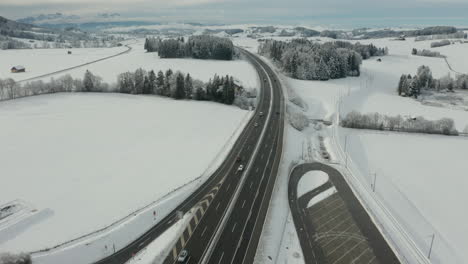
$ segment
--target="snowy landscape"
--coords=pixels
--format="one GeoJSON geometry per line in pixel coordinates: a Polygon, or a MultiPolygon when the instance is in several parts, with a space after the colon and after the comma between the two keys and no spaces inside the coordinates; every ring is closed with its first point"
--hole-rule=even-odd
{"type": "MultiPolygon", "coordinates": [[[[90,18],[58,13],[0,22],[4,30],[0,37],[0,136],[2,143],[0,150],[0,264],[9,264],[14,262],[2,262],[1,253],[27,253],[34,263],[65,263],[71,258],[78,258],[77,263],[95,263],[126,247],[161,221],[206,182],[226,158],[244,129],[250,125],[263,83],[256,68],[237,48],[252,52],[273,69],[280,81],[286,104],[282,159],[255,257],[255,263],[305,263],[301,247],[288,203],[289,172],[298,164],[321,162],[338,169],[385,239],[402,263],[468,263],[468,228],[464,203],[467,199],[468,180],[463,176],[468,169],[464,159],[468,146],[468,40],[463,27],[426,27],[420,26],[353,29],[312,24],[306,25],[247,23],[230,24],[164,23],[117,21],[122,15],[115,13],[103,13],[90,18]],[[430,81],[421,81],[422,65],[430,69],[430,81]],[[151,71],[162,76],[163,81],[151,80],[151,71]],[[64,85],[66,79],[73,88],[57,88],[53,85],[64,85]],[[440,127],[442,123],[451,127],[448,134],[440,127]],[[406,93],[400,93],[403,78],[406,86],[406,93]],[[223,52],[229,53],[228,59],[219,59],[223,52]],[[208,42],[212,49],[209,53],[203,47],[208,42]],[[154,49],[148,48],[147,41],[153,41],[154,49]],[[93,77],[91,84],[86,83],[91,72],[93,77]],[[33,90],[40,82],[42,90],[33,90]],[[138,79],[139,70],[144,76],[138,79]]],[[[161,264],[195,216],[189,211],[155,240],[135,254],[127,264],[161,264]]],[[[304,175],[299,182],[297,193],[298,197],[330,181],[326,173],[315,171],[304,175]]],[[[309,201],[309,208],[337,191],[334,187],[309,201]]]]}
{"type": "MultiPolygon", "coordinates": [[[[20,191],[16,188],[5,189],[1,194],[2,201],[20,199],[33,204],[35,210],[49,212],[43,217],[27,219],[28,225],[22,224],[14,239],[3,240],[2,249],[34,251],[54,246],[100,229],[140,208],[160,199],[169,192],[199,177],[208,167],[237,129],[242,127],[250,113],[231,107],[221,107],[212,103],[175,103],[168,100],[155,97],[91,94],[58,94],[39,96],[1,103],[1,120],[5,127],[1,133],[5,143],[2,153],[3,171],[9,175],[9,186],[20,186],[25,182],[31,182],[20,191]],[[76,219],[81,219],[71,230],[66,224],[76,219]],[[202,130],[211,120],[219,120],[206,131],[202,130]],[[28,166],[19,166],[19,162],[28,160],[28,166]],[[81,160],[86,166],[78,166],[75,160],[81,160]],[[204,149],[203,154],[197,151],[202,145],[204,149]],[[121,197],[133,197],[122,202],[121,197]],[[44,237],[40,240],[30,239],[34,237],[44,237]],[[51,168],[43,164],[56,164],[51,168]],[[52,187],[52,182],[61,188],[52,187]],[[83,218],[83,214],[94,216],[83,218]],[[32,183],[31,175],[35,175],[32,183]]],[[[6,235],[16,229],[14,224],[1,231],[6,235]]]]}

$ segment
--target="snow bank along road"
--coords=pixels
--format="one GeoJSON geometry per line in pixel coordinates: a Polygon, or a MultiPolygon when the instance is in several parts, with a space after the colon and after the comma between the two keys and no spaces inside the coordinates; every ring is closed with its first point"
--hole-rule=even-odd
{"type": "Polygon", "coordinates": [[[210,263],[252,263],[263,225],[275,180],[282,151],[284,116],[283,112],[284,106],[280,84],[273,72],[267,65],[253,55],[243,51],[244,55],[251,61],[257,70],[261,81],[261,93],[259,103],[255,114],[238,139],[224,162],[210,178],[192,195],[150,230],[123,249],[108,257],[95,263],[101,264],[116,263],[123,263],[130,259],[133,255],[144,248],[172,225],[175,221],[178,211],[186,212],[193,208],[199,209],[195,217],[191,220],[188,228],[182,235],[166,260],[167,263],[173,263],[182,249],[187,248],[192,256],[188,263],[199,263],[204,256],[210,263]],[[246,168],[241,173],[238,168],[241,164],[246,168]],[[237,157],[242,158],[239,162],[237,157]]]}
{"type": "Polygon", "coordinates": [[[202,212],[193,219],[172,250],[164,263],[175,263],[182,248],[188,250],[190,257],[187,263],[253,263],[258,243],[266,216],[282,153],[284,122],[284,103],[280,83],[272,69],[259,59],[246,51],[241,51],[257,70],[262,83],[261,98],[251,124],[247,127],[231,155],[223,165],[217,179],[220,185],[216,187],[216,194],[201,202],[209,205],[202,212]],[[245,167],[245,171],[239,171],[238,168],[241,164],[245,167]],[[232,157],[241,157],[241,161],[237,161],[232,157]],[[251,125],[256,122],[259,126],[251,125]]]}
{"type": "Polygon", "coordinates": [[[341,174],[335,169],[320,163],[311,163],[298,165],[291,173],[288,191],[288,199],[296,228],[306,263],[333,263],[337,264],[354,263],[374,263],[391,264],[400,263],[398,259],[355,196],[341,174]],[[326,182],[297,198],[298,185],[302,176],[309,171],[322,171],[327,173],[329,178],[326,182]]]}

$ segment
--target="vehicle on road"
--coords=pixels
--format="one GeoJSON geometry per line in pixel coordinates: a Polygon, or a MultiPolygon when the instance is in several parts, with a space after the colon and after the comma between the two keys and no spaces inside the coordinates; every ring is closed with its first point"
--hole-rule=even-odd
{"type": "Polygon", "coordinates": [[[254,127],[258,127],[258,123],[256,123],[255,122],[254,127]]]}
{"type": "Polygon", "coordinates": [[[241,164],[238,168],[238,172],[242,172],[244,170],[244,166],[241,164]]]}
{"type": "Polygon", "coordinates": [[[239,156],[237,156],[236,161],[237,162],[241,162],[242,160],[243,159],[239,156]]]}
{"type": "Polygon", "coordinates": [[[268,79],[264,78],[264,82],[267,82],[267,80],[268,79]]]}
{"type": "Polygon", "coordinates": [[[262,112],[260,112],[259,115],[261,117],[265,114],[262,112]]]}
{"type": "Polygon", "coordinates": [[[188,259],[188,251],[184,249],[185,250],[182,250],[178,257],[177,262],[180,263],[185,263],[188,259]]]}

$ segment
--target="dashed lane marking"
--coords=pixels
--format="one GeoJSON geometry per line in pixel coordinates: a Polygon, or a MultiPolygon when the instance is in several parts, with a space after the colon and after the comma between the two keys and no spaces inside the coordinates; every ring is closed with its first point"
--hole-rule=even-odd
{"type": "Polygon", "coordinates": [[[224,252],[222,252],[222,254],[218,262],[218,264],[221,263],[222,260],[224,256],[224,252]]]}
{"type": "Polygon", "coordinates": [[[205,226],[205,227],[201,234],[201,236],[202,238],[207,229],[207,226],[205,226]]]}

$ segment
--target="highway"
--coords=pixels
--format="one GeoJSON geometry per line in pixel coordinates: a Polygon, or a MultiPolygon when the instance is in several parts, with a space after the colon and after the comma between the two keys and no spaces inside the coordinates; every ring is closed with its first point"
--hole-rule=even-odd
{"type": "Polygon", "coordinates": [[[256,115],[252,118],[259,126],[250,132],[250,136],[240,150],[238,155],[243,158],[241,163],[247,167],[243,173],[237,170],[240,163],[233,163],[216,195],[210,202],[205,212],[190,224],[164,263],[174,263],[181,250],[185,249],[191,254],[187,263],[253,263],[258,243],[266,216],[282,153],[284,121],[284,103],[280,83],[272,69],[261,60],[246,51],[241,51],[256,69],[260,77],[262,94],[258,105],[256,115]]]}
{"type": "Polygon", "coordinates": [[[395,254],[358,200],[340,172],[330,166],[319,163],[309,163],[296,166],[291,172],[288,190],[288,198],[293,219],[306,263],[320,264],[325,263],[343,264],[350,263],[367,263],[396,264],[400,263],[395,254]],[[322,171],[329,175],[329,180],[324,184],[304,194],[297,198],[297,187],[302,176],[309,171],[322,171]],[[309,207],[308,205],[313,198],[335,187],[335,193],[309,207]]]}
{"type": "Polygon", "coordinates": [[[174,263],[181,250],[186,248],[191,256],[187,263],[200,263],[203,258],[206,263],[252,263],[253,261],[272,193],[282,152],[284,121],[284,103],[280,83],[272,69],[262,61],[246,51],[241,50],[243,56],[251,62],[257,70],[261,85],[261,90],[256,112],[238,139],[224,162],[210,178],[192,195],[149,231],[123,249],[100,261],[96,264],[124,263],[154,240],[172,225],[175,221],[178,211],[186,212],[193,208],[200,208],[164,263],[174,263]],[[241,164],[245,167],[243,171],[237,170],[241,164]]]}

